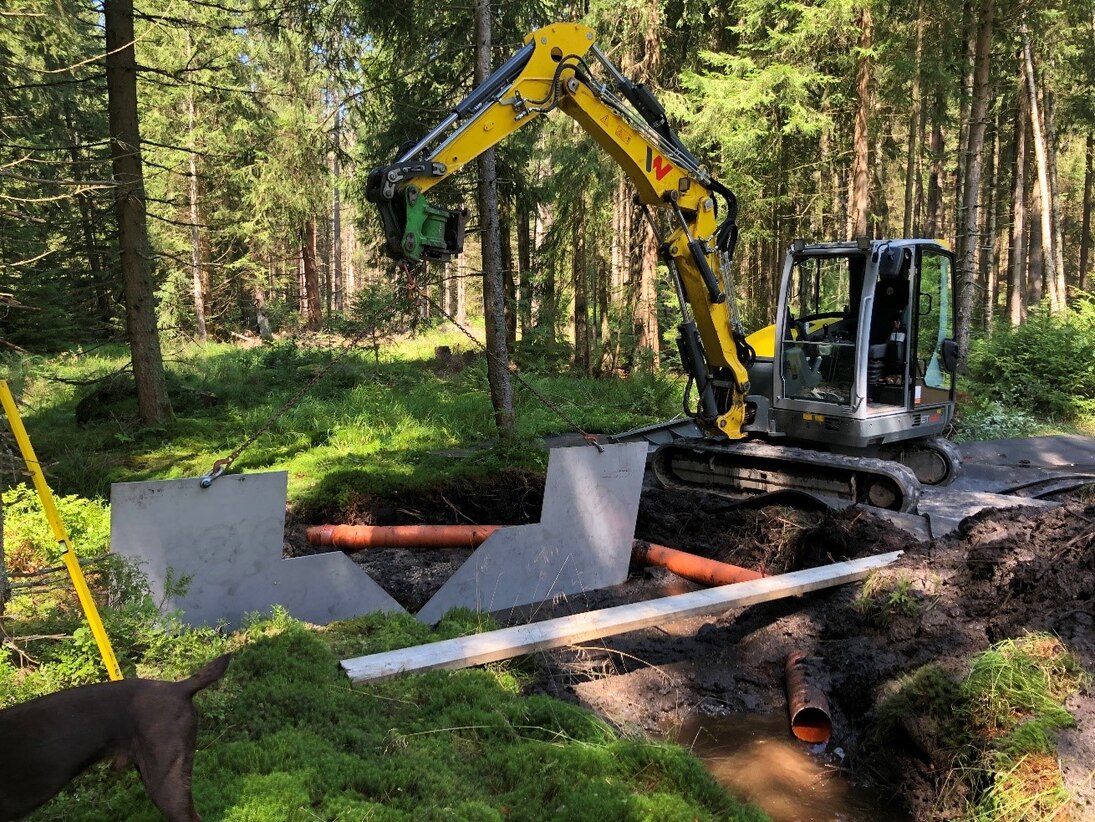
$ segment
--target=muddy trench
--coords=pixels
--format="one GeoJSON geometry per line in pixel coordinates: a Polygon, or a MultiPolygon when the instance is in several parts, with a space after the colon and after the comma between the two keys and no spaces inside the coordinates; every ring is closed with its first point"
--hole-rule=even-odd
{"type": "MultiPolygon", "coordinates": [[[[635,536],[773,575],[866,555],[902,550],[903,558],[877,576],[882,594],[864,602],[858,583],[729,612],[715,618],[695,618],[537,655],[533,690],[587,705],[626,733],[680,739],[708,757],[715,775],[759,773],[757,785],[728,785],[760,802],[775,819],[940,819],[955,815],[963,798],[944,793],[942,755],[931,731],[913,716],[882,737],[876,731],[876,703],[903,676],[930,662],[961,675],[970,658],[993,642],[1035,630],[1056,633],[1089,671],[1095,670],[1095,506],[1072,500],[1051,510],[986,511],[965,521],[957,533],[925,543],[858,508],[836,513],[775,507],[753,510],[734,507],[719,497],[649,488],[643,491],[635,536]],[[787,729],[782,667],[789,651],[801,649],[815,659],[819,686],[829,695],[834,734],[828,744],[804,750],[787,729]],[[780,806],[789,791],[803,794],[800,805],[780,806]]],[[[356,498],[327,521],[350,524],[523,524],[539,521],[544,479],[524,472],[505,472],[488,482],[456,482],[423,492],[356,498]]],[[[467,549],[371,550],[352,557],[407,610],[417,611],[471,553],[467,549]]],[[[625,584],[495,616],[506,625],[695,590],[696,586],[659,569],[633,568],[625,584]]],[[[1080,819],[1095,819],[1095,701],[1089,688],[1069,702],[1079,725],[1063,733],[1059,746],[1066,785],[1075,795],[1080,819]]],[[[303,535],[306,524],[289,517],[287,552],[312,553],[303,535]]]]}

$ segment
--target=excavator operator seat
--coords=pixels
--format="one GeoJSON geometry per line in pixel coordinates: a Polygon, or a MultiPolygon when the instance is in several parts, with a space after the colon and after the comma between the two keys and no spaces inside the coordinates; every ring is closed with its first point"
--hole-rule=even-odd
{"type": "Polygon", "coordinates": [[[888,248],[881,253],[878,269],[878,280],[876,284],[869,336],[869,345],[874,345],[888,341],[891,334],[900,326],[906,326],[906,311],[910,300],[909,277],[912,255],[911,250],[888,248]]]}
{"type": "Polygon", "coordinates": [[[890,247],[881,251],[869,330],[868,351],[868,396],[871,401],[895,405],[903,405],[908,335],[908,311],[910,303],[910,273],[912,258],[912,250],[890,247]]]}

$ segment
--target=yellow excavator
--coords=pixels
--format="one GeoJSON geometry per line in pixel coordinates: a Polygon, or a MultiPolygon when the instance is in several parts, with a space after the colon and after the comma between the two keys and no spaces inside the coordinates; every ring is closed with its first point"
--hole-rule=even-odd
{"type": "Polygon", "coordinates": [[[425,193],[519,128],[556,109],[572,117],[619,164],[634,186],[636,202],[657,229],[650,209],[667,209],[674,230],[660,243],[660,252],[679,297],[682,314],[677,343],[688,381],[684,402],[688,425],[662,425],[635,434],[659,445],[652,458],[653,472],[666,486],[700,488],[737,498],[791,490],[840,504],[864,503],[899,511],[915,511],[921,484],[941,485],[953,480],[962,467],[956,447],[941,436],[955,409],[954,259],[946,244],[933,240],[867,240],[812,244],[797,239],[787,251],[774,324],[747,336],[737,314],[731,262],[738,236],[736,197],[685,148],[650,89],[628,80],[597,46],[593,30],[577,23],[557,23],[530,33],[522,47],[415,144],[401,150],[392,163],[369,171],[365,196],[379,207],[389,256],[409,262],[447,260],[462,252],[467,209],[449,210],[428,204],[425,193]]]}

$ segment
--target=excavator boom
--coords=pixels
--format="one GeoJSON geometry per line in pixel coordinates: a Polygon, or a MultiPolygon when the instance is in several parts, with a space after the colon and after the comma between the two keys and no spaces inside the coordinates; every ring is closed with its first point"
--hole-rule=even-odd
{"type": "Polygon", "coordinates": [[[405,261],[446,260],[462,252],[466,210],[437,208],[422,195],[523,126],[556,108],[574,119],[614,159],[634,185],[640,206],[670,210],[675,228],[660,246],[677,290],[684,319],[679,328],[678,347],[698,398],[695,416],[702,428],[729,438],[742,438],[752,352],[733,310],[733,290],[723,281],[737,238],[736,201],[731,191],[717,182],[685,147],[668,123],[663,108],[645,86],[629,81],[596,45],[593,30],[575,23],[556,23],[531,33],[521,48],[414,145],[399,154],[392,163],[373,169],[367,178],[366,197],[380,208],[388,255],[405,261]],[[725,201],[720,223],[716,195],[725,201]]]}
{"type": "Polygon", "coordinates": [[[948,483],[961,467],[953,447],[938,437],[954,413],[953,369],[939,369],[954,341],[949,297],[953,288],[953,255],[936,241],[906,240],[807,245],[797,240],[787,254],[775,325],[764,336],[766,356],[758,358],[737,316],[731,263],[737,240],[737,199],[685,148],[650,89],[627,79],[597,45],[593,30],[576,23],[555,23],[529,34],[523,46],[422,138],[367,175],[366,197],[380,209],[388,255],[409,263],[448,259],[462,252],[467,209],[443,209],[427,202],[426,193],[520,128],[557,109],[570,117],[612,157],[634,185],[636,202],[657,231],[653,210],[668,214],[671,229],[658,245],[681,305],[677,344],[688,379],[684,408],[702,434],[662,446],[651,464],[663,483],[745,496],[793,489],[844,503],[866,503],[905,511],[915,508],[920,483],[948,483]]]}

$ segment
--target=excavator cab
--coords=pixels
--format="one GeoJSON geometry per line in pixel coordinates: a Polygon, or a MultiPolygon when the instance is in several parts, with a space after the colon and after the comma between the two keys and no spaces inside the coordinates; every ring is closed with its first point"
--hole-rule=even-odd
{"type": "Polygon", "coordinates": [[[863,241],[792,246],[785,261],[777,316],[783,318],[774,331],[770,362],[753,370],[753,387],[765,391],[747,399],[767,410],[755,415],[751,431],[805,443],[827,442],[832,450],[893,459],[911,466],[921,481],[934,484],[950,480],[958,461],[932,438],[944,431],[954,415],[955,368],[953,255],[941,242],[924,240],[863,241]]]}

